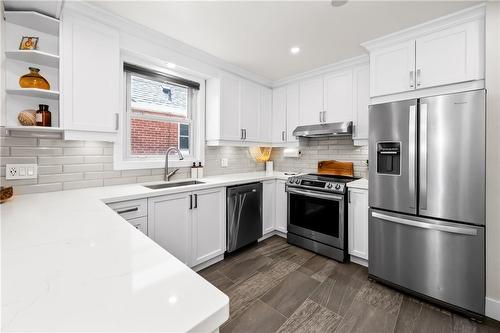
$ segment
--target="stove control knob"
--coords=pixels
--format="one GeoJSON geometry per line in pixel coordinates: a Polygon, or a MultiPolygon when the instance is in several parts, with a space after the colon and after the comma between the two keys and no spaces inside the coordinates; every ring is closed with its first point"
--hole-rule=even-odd
{"type": "Polygon", "coordinates": [[[340,184],[336,184],[335,187],[336,190],[338,190],[342,187],[341,186],[340,184]]]}
{"type": "Polygon", "coordinates": [[[298,179],[296,179],[295,182],[296,184],[300,184],[300,180],[298,179]]]}
{"type": "Polygon", "coordinates": [[[328,183],[326,187],[329,189],[331,189],[333,185],[330,183],[328,183]]]}
{"type": "Polygon", "coordinates": [[[293,183],[294,181],[294,179],[293,178],[289,178],[288,181],[289,183],[293,183]]]}

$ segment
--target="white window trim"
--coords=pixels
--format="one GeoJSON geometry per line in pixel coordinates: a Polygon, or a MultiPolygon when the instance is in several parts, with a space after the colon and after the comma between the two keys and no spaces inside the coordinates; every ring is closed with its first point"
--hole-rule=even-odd
{"type": "MultiPolygon", "coordinates": [[[[192,153],[190,157],[180,160],[173,154],[169,157],[169,167],[191,167],[193,162],[201,162],[204,166],[205,160],[205,80],[201,77],[186,73],[181,68],[174,71],[168,70],[163,66],[167,61],[154,60],[136,55],[132,55],[127,52],[122,52],[120,64],[122,71],[124,62],[133,64],[172,75],[180,76],[200,84],[200,88],[198,92],[192,110],[192,136],[191,134],[192,153]]],[[[113,156],[113,170],[149,169],[158,168],[163,168],[165,164],[165,157],[157,158],[144,158],[131,160],[126,158],[125,152],[129,138],[127,136],[128,117],[126,111],[127,106],[126,85],[126,74],[124,71],[120,84],[120,97],[121,101],[119,110],[120,124],[118,132],[118,141],[114,143],[113,156]]]]}

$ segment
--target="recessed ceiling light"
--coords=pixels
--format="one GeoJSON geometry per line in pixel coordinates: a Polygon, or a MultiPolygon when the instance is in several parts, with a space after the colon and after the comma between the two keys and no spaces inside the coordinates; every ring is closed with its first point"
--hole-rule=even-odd
{"type": "Polygon", "coordinates": [[[167,68],[172,69],[176,68],[176,65],[172,63],[167,63],[167,68]]]}
{"type": "Polygon", "coordinates": [[[294,54],[298,54],[300,52],[300,48],[297,46],[293,47],[290,49],[290,51],[293,55],[294,54]]]}

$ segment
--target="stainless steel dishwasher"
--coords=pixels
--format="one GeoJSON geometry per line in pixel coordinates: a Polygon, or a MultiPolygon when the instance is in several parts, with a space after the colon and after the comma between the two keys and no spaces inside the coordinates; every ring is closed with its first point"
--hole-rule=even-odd
{"type": "Polygon", "coordinates": [[[244,246],[256,241],[262,237],[262,183],[251,183],[247,184],[234,186],[227,188],[227,252],[232,252],[244,246]]]}

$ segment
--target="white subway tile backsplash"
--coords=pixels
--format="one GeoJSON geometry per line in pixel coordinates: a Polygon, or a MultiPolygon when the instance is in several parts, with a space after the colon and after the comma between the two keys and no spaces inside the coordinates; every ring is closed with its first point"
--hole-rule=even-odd
{"type": "Polygon", "coordinates": [[[47,183],[54,183],[74,181],[81,180],[84,178],[82,173],[67,173],[65,174],[59,174],[43,175],[39,175],[38,178],[38,183],[42,184],[47,183]]]}
{"type": "Polygon", "coordinates": [[[80,156],[97,155],[102,155],[103,151],[103,148],[97,147],[83,147],[79,148],[64,148],[64,155],[76,155],[80,156]]]}
{"type": "Polygon", "coordinates": [[[54,155],[52,156],[62,155],[63,151],[62,148],[44,147],[10,147],[11,151],[10,152],[11,156],[41,156],[54,155]]]}
{"type": "Polygon", "coordinates": [[[10,180],[6,180],[6,178],[2,176],[1,178],[0,176],[0,184],[3,186],[9,186],[24,185],[28,185],[37,184],[37,179],[20,179],[10,180]]]}
{"type": "Polygon", "coordinates": [[[121,171],[104,171],[100,172],[86,172],[85,175],[85,179],[95,179],[114,178],[121,177],[121,171]]]}
{"type": "Polygon", "coordinates": [[[84,157],[82,156],[58,156],[56,157],[38,157],[38,164],[41,165],[61,164],[65,165],[66,164],[79,164],[84,163],[84,157]]]}
{"type": "Polygon", "coordinates": [[[84,163],[112,163],[113,161],[113,157],[111,156],[84,156],[84,163]]]}
{"type": "Polygon", "coordinates": [[[0,146],[4,147],[15,146],[36,146],[37,144],[37,138],[28,138],[8,137],[0,137],[0,146]]]}
{"type": "Polygon", "coordinates": [[[41,165],[39,166],[38,167],[38,174],[40,175],[55,174],[59,174],[63,172],[63,166],[61,165],[41,165]]]}
{"type": "Polygon", "coordinates": [[[63,166],[63,171],[64,173],[85,172],[99,171],[103,171],[103,164],[69,164],[63,166]]]}
{"type": "Polygon", "coordinates": [[[64,188],[63,187],[62,183],[54,183],[50,184],[44,184],[15,186],[14,191],[15,194],[18,195],[22,194],[39,193],[56,191],[60,191],[64,188]]]}
{"type": "Polygon", "coordinates": [[[96,179],[94,180],[73,181],[63,183],[63,190],[69,190],[86,188],[103,186],[103,180],[101,179],[96,179]]]}
{"type": "MultiPolygon", "coordinates": [[[[0,183],[13,184],[15,194],[22,194],[55,191],[98,186],[104,186],[146,182],[162,181],[164,172],[163,168],[131,170],[113,170],[113,144],[109,142],[87,141],[66,141],[58,139],[8,137],[4,128],[0,126],[0,176],[5,177],[5,164],[9,163],[26,164],[39,164],[39,175],[37,179],[23,180],[8,182],[4,178],[0,178],[0,183]]],[[[206,147],[205,157],[204,174],[208,176],[219,174],[259,171],[264,170],[264,164],[255,162],[251,157],[247,148],[235,147],[206,147]],[[220,158],[227,158],[229,162],[229,168],[220,168],[220,158]]],[[[170,179],[177,180],[190,177],[190,168],[182,168],[170,179]]]]}

